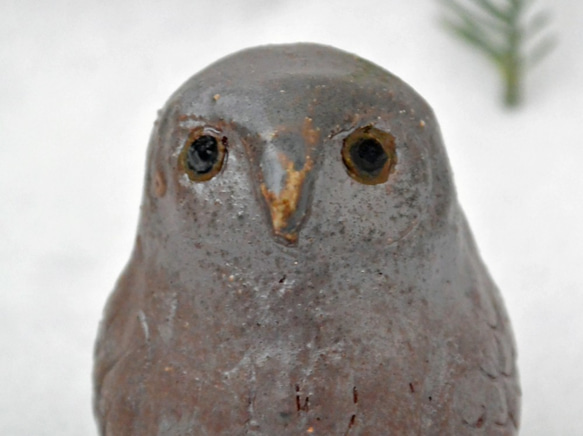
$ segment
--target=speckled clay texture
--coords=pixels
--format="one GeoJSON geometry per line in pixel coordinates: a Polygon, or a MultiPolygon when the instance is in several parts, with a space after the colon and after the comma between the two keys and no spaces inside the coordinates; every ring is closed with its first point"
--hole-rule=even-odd
{"type": "Polygon", "coordinates": [[[320,45],[299,44],[252,48],[219,60],[187,81],[168,101],[155,125],[149,148],[141,216],[134,251],[108,302],[100,328],[95,355],[95,411],[101,436],[243,435],[517,435],[520,393],[513,336],[500,295],[483,265],[458,202],[437,122],[428,104],[403,81],[360,57],[320,45]],[[386,182],[373,185],[360,183],[349,175],[341,157],[344,141],[353,131],[368,126],[391,134],[395,142],[395,163],[386,182]],[[225,138],[226,154],[223,169],[205,183],[192,181],[178,162],[181,152],[196,128],[225,138]]]}

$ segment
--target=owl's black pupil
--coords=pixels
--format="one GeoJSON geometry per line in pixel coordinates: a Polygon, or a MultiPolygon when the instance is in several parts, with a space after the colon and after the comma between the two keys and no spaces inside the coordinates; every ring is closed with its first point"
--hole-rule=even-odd
{"type": "Polygon", "coordinates": [[[350,157],[355,166],[362,171],[369,173],[375,173],[382,169],[389,157],[380,143],[374,139],[368,138],[366,139],[362,139],[355,143],[350,149],[350,157]]]}
{"type": "Polygon", "coordinates": [[[219,152],[217,141],[213,136],[205,135],[196,139],[191,145],[187,154],[187,164],[189,168],[196,173],[201,174],[205,174],[212,170],[213,167],[218,160],[219,152]]]}

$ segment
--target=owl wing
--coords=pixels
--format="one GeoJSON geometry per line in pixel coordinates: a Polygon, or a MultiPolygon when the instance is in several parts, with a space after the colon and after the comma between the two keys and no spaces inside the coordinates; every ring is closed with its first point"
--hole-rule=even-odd
{"type": "Polygon", "coordinates": [[[121,387],[129,383],[128,379],[132,372],[132,367],[146,360],[137,355],[149,353],[149,331],[140,308],[140,303],[146,283],[140,248],[138,242],[131,259],[118,281],[106,305],[100,326],[94,353],[94,412],[100,428],[100,434],[109,434],[108,425],[110,414],[120,415],[124,413],[112,400],[121,391],[121,387]]]}
{"type": "Polygon", "coordinates": [[[454,399],[454,406],[462,421],[464,430],[455,434],[465,434],[512,435],[517,434],[520,417],[520,399],[521,395],[518,372],[516,366],[516,349],[508,317],[500,293],[479,256],[477,248],[465,220],[463,220],[461,241],[463,245],[461,252],[470,278],[469,290],[466,294],[472,301],[476,323],[482,324],[477,326],[481,334],[481,341],[478,345],[479,353],[479,367],[470,369],[456,384],[454,399]]]}

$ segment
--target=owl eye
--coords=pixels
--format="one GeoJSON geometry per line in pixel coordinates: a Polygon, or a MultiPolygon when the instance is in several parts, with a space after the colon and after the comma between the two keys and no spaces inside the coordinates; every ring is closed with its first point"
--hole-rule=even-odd
{"type": "Polygon", "coordinates": [[[342,158],[349,175],[360,183],[372,185],[386,182],[390,172],[396,162],[395,145],[395,139],[390,133],[382,131],[371,126],[367,126],[358,129],[345,138],[342,151],[342,158]]]}
{"type": "Polygon", "coordinates": [[[180,163],[182,168],[193,181],[200,182],[207,181],[214,177],[222,168],[226,152],[225,143],[226,145],[226,137],[222,138],[209,133],[204,133],[200,131],[195,131],[189,137],[188,141],[186,142],[180,155],[180,163]]]}

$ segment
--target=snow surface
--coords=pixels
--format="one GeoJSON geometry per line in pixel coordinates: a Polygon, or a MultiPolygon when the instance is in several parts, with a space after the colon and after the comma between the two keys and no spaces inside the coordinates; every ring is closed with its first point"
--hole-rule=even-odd
{"type": "Polygon", "coordinates": [[[510,113],[499,105],[499,81],[493,68],[483,58],[446,34],[438,25],[439,7],[435,0],[338,1],[324,2],[302,0],[194,1],[65,1],[1,0],[0,7],[0,372],[0,432],[3,436],[96,435],[91,409],[91,372],[93,343],[104,302],[130,253],[138,215],[146,145],[157,110],[182,82],[212,61],[241,48],[268,43],[311,41],[333,45],[369,59],[405,79],[429,101],[438,116],[454,171],[460,198],[484,257],[505,298],[517,338],[523,393],[522,435],[582,435],[583,339],[583,179],[580,168],[583,161],[583,56],[583,2],[572,0],[545,1],[555,13],[554,27],[561,41],[556,51],[527,78],[527,102],[521,110],[510,113]]]}

